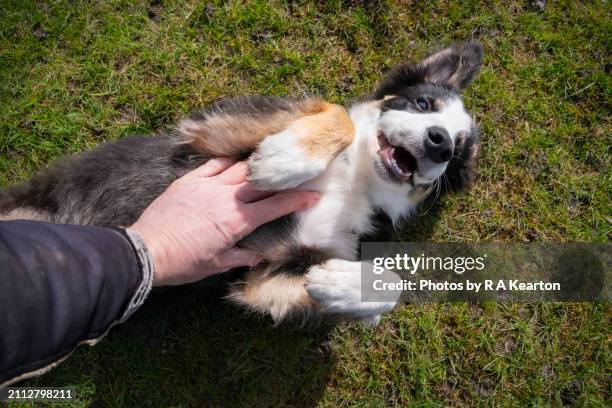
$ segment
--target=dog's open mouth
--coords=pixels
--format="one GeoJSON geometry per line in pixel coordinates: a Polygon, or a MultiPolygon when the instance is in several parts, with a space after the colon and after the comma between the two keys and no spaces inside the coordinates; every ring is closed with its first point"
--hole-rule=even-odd
{"type": "Polygon", "coordinates": [[[381,160],[391,178],[397,181],[402,182],[409,181],[416,170],[417,166],[417,160],[412,154],[402,147],[391,145],[385,135],[381,132],[378,133],[378,139],[380,147],[379,154],[381,156],[381,160]]]}

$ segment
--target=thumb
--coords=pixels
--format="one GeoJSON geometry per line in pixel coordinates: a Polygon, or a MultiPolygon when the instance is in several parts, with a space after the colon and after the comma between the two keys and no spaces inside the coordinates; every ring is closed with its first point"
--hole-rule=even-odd
{"type": "Polygon", "coordinates": [[[256,265],[263,259],[257,254],[251,250],[234,247],[228,250],[219,256],[218,261],[219,267],[222,271],[226,271],[236,267],[249,266],[251,267],[256,265]]]}

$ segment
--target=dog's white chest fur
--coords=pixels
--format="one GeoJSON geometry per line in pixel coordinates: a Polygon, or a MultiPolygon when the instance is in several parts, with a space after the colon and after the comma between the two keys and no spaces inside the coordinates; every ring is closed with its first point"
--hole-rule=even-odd
{"type": "Polygon", "coordinates": [[[370,103],[355,105],[350,112],[353,119],[356,131],[354,142],[334,160],[323,175],[300,186],[301,190],[320,191],[321,200],[313,207],[298,214],[299,225],[296,232],[297,240],[304,245],[321,247],[332,250],[337,257],[353,261],[358,256],[359,235],[370,232],[372,228],[371,218],[375,211],[382,209],[395,221],[410,212],[415,207],[408,198],[409,190],[376,180],[372,166],[373,156],[377,150],[376,140],[378,108],[370,103]]]}
{"type": "Polygon", "coordinates": [[[321,195],[320,201],[312,208],[298,214],[299,225],[297,232],[297,239],[301,244],[332,249],[337,257],[354,260],[356,254],[359,234],[367,231],[370,227],[370,216],[372,212],[372,207],[365,192],[366,184],[355,179],[355,169],[339,156],[332,164],[325,174],[317,179],[302,186],[303,189],[319,191],[321,195]]]}

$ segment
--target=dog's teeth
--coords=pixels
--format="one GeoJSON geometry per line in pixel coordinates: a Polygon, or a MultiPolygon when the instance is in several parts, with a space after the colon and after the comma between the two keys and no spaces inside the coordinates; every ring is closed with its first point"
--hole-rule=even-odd
{"type": "Polygon", "coordinates": [[[395,159],[392,156],[390,160],[395,170],[401,175],[405,175],[405,173],[397,163],[395,159]]]}

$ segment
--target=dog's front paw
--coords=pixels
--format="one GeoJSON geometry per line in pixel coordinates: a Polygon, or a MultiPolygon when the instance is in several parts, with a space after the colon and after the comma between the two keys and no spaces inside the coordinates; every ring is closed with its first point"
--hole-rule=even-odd
{"type": "Polygon", "coordinates": [[[254,188],[264,191],[276,191],[296,187],[319,176],[325,171],[327,164],[325,160],[314,157],[309,157],[300,144],[297,136],[289,130],[284,131],[268,137],[261,142],[257,149],[250,157],[248,161],[249,171],[248,181],[254,188]]]}
{"type": "MultiPolygon", "coordinates": [[[[388,312],[395,306],[400,296],[400,291],[393,300],[381,302],[371,301],[362,302],[361,273],[361,262],[355,262],[333,259],[322,264],[311,267],[306,277],[307,282],[306,288],[311,297],[318,301],[326,312],[332,313],[347,314],[358,318],[367,326],[376,326],[380,320],[381,314],[388,312]]],[[[385,271],[385,281],[399,281],[400,277],[389,271],[385,271]]]]}

